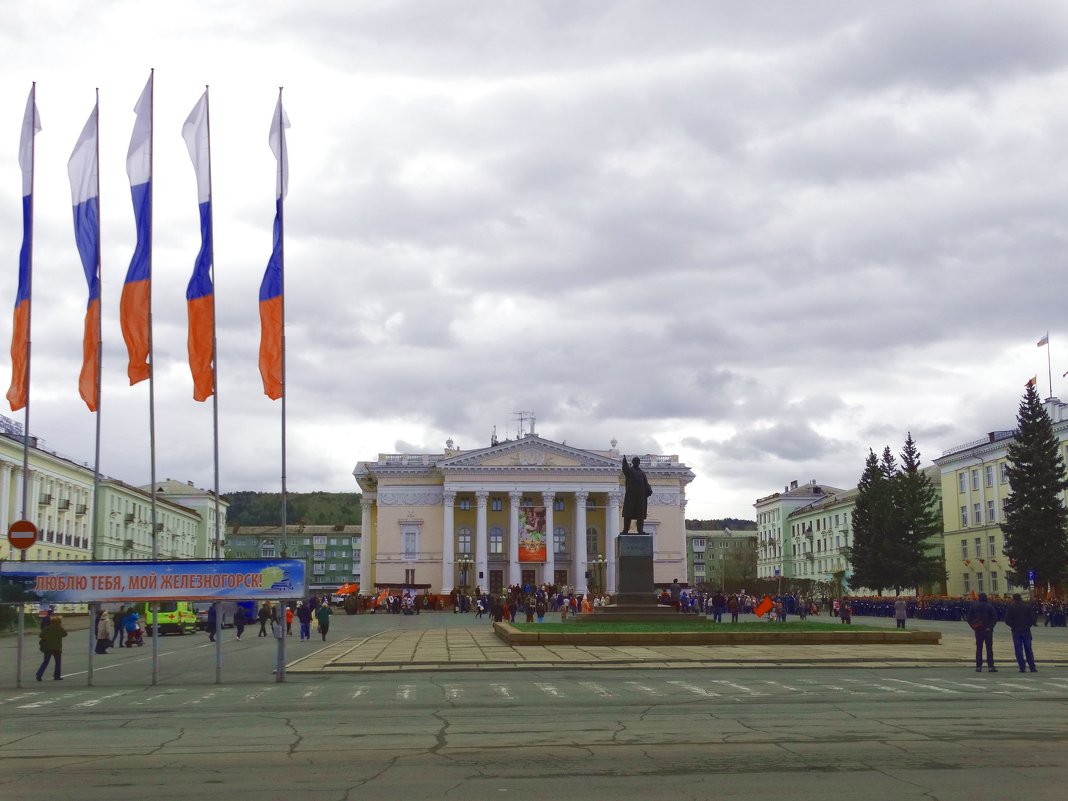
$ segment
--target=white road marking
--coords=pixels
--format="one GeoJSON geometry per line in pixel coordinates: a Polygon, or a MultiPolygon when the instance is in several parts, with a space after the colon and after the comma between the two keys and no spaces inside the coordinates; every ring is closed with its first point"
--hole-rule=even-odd
{"type": "Polygon", "coordinates": [[[960,691],[936,686],[931,684],[891,678],[888,681],[898,682],[936,691],[937,692],[948,694],[961,694],[960,691]]]}
{"type": "Polygon", "coordinates": [[[720,697],[720,694],[714,692],[683,681],[675,680],[671,680],[666,683],[679,687],[692,693],[705,697],[720,697]]]}
{"type": "Polygon", "coordinates": [[[308,698],[317,693],[320,688],[321,687],[317,685],[312,685],[308,691],[303,693],[302,696],[304,698],[308,698]]]}
{"type": "Polygon", "coordinates": [[[22,705],[17,708],[22,709],[33,709],[38,708],[56,703],[60,701],[75,697],[76,693],[66,693],[66,694],[22,705]]]}
{"type": "Polygon", "coordinates": [[[536,683],[536,686],[544,693],[553,697],[565,697],[564,694],[559,691],[558,688],[553,685],[541,683],[536,683]]]}
{"type": "Polygon", "coordinates": [[[21,695],[16,696],[0,701],[0,704],[12,703],[21,700],[35,696],[40,694],[40,692],[28,692],[21,695]]]}
{"type": "Polygon", "coordinates": [[[446,700],[457,700],[462,695],[463,691],[461,687],[453,685],[444,685],[443,688],[446,700]]]}
{"type": "Polygon", "coordinates": [[[766,693],[755,691],[748,687],[725,680],[711,680],[715,683],[726,685],[746,693],[752,696],[766,696],[769,694],[766,693]]]}
{"type": "Polygon", "coordinates": [[[766,680],[764,683],[782,688],[788,691],[806,694],[810,691],[787,685],[778,681],[766,680]]]}
{"type": "Polygon", "coordinates": [[[84,707],[92,707],[98,705],[108,699],[126,695],[133,690],[125,690],[123,691],[117,692],[102,696],[98,698],[88,700],[74,705],[75,708],[84,707]]]}
{"type": "Polygon", "coordinates": [[[579,684],[584,687],[603,697],[613,697],[613,693],[596,683],[587,681],[580,681],[579,684]]]}
{"type": "Polygon", "coordinates": [[[399,700],[410,700],[414,698],[416,693],[416,687],[413,685],[400,685],[396,692],[396,698],[399,700]]]}
{"type": "Polygon", "coordinates": [[[360,697],[367,691],[368,687],[367,685],[360,685],[355,688],[352,698],[354,700],[360,697]]]}
{"type": "Polygon", "coordinates": [[[252,702],[266,693],[273,691],[276,688],[272,687],[266,687],[257,692],[253,693],[249,695],[244,699],[246,703],[252,702]]]}
{"type": "Polygon", "coordinates": [[[144,705],[149,702],[159,699],[178,692],[178,689],[169,689],[158,694],[139,701],[135,701],[131,702],[131,705],[144,705]]]}
{"type": "Polygon", "coordinates": [[[503,698],[508,700],[512,700],[513,698],[507,685],[493,684],[491,686],[495,692],[502,696],[503,698]]]}
{"type": "Polygon", "coordinates": [[[652,696],[662,696],[662,693],[651,687],[646,686],[634,681],[629,681],[625,683],[636,689],[646,693],[652,696]]]}
{"type": "Polygon", "coordinates": [[[1051,691],[1037,687],[1005,681],[1002,681],[998,683],[1001,686],[1010,687],[1032,692],[1046,693],[1051,691]]]}

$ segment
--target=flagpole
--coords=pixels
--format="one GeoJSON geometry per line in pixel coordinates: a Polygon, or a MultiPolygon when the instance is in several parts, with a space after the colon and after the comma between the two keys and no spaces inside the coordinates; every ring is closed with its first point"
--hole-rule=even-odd
{"type": "MultiPolygon", "coordinates": [[[[26,361],[26,393],[24,413],[23,448],[23,473],[20,520],[27,520],[29,467],[30,399],[32,312],[33,234],[34,204],[33,193],[35,170],[35,140],[37,116],[36,105],[36,81],[31,84],[31,135],[30,148],[31,158],[30,181],[30,199],[28,207],[27,241],[27,291],[29,300],[27,308],[27,335],[25,355],[26,361]]],[[[16,688],[21,688],[25,603],[18,603],[18,633],[16,663],[16,688]]],[[[20,561],[26,561],[27,548],[22,548],[20,552],[20,561]]]]}
{"type": "Polygon", "coordinates": [[[1052,378],[1051,359],[1049,337],[1048,330],[1046,337],[1047,361],[1049,387],[1049,397],[1053,398],[1052,378]]]}
{"type": "MultiPolygon", "coordinates": [[[[284,202],[287,184],[287,176],[284,171],[287,165],[287,151],[285,143],[284,113],[281,100],[284,87],[279,87],[278,115],[279,137],[278,169],[280,178],[278,206],[280,278],[281,288],[281,375],[282,385],[281,408],[281,486],[282,552],[288,559],[287,522],[286,406],[287,399],[286,384],[285,306],[284,211],[284,202]]],[[[285,613],[284,608],[277,609],[281,634],[278,643],[278,660],[276,676],[276,682],[285,682],[285,613]]]]}
{"type": "MultiPolygon", "coordinates": [[[[95,395],[96,435],[94,461],[94,496],[92,522],[92,541],[94,549],[98,539],[100,467],[102,386],[102,313],[98,313],[97,318],[95,395]]],[[[100,190],[99,105],[99,88],[97,88],[95,117],[96,179],[97,214],[96,225],[96,276],[98,291],[98,304],[102,306],[103,294],[102,290],[101,206],[100,190]]],[[[87,676],[87,683],[91,685],[92,675],[91,669],[87,676]]],[[[90,629],[94,628],[94,621],[90,620],[90,629]]]]}

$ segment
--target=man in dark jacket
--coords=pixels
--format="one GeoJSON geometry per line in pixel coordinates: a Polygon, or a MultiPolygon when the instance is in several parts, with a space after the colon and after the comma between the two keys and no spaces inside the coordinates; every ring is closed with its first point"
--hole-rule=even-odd
{"type": "Polygon", "coordinates": [[[639,457],[633,457],[631,465],[628,465],[625,454],[622,461],[622,468],[625,479],[625,491],[623,503],[622,514],[624,525],[622,534],[629,534],[632,519],[637,521],[637,534],[644,534],[644,522],[647,516],[648,497],[652,495],[652,490],[645,473],[640,467],[640,461],[639,457]]]}
{"type": "Polygon", "coordinates": [[[983,649],[985,644],[988,668],[988,672],[997,672],[995,667],[992,650],[993,638],[993,630],[997,622],[997,612],[994,606],[989,602],[985,593],[979,593],[977,601],[972,604],[968,612],[967,621],[974,631],[976,646],[976,672],[982,672],[982,663],[983,649]]]}
{"type": "Polygon", "coordinates": [[[1031,628],[1037,623],[1037,616],[1032,608],[1023,602],[1020,593],[1015,593],[1012,602],[1007,608],[1004,617],[1005,624],[1011,629],[1015,655],[1021,673],[1026,672],[1025,661],[1031,672],[1037,672],[1033,653],[1031,628]]]}

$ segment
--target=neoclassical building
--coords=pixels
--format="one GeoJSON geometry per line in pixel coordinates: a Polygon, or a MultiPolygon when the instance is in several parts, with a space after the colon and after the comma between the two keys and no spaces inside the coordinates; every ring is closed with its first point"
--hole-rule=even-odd
{"type": "MultiPolygon", "coordinates": [[[[363,493],[362,520],[365,587],[426,587],[432,593],[448,593],[457,588],[496,591],[511,584],[554,584],[580,592],[615,589],[616,570],[614,541],[622,528],[621,509],[623,494],[621,455],[615,448],[605,451],[585,450],[530,434],[469,451],[454,447],[451,439],[441,454],[380,454],[375,461],[359,461],[353,473],[363,493]]],[[[660,584],[686,580],[685,488],[696,476],[677,456],[639,455],[653,490],[644,529],[654,537],[654,580],[660,584]]]]}

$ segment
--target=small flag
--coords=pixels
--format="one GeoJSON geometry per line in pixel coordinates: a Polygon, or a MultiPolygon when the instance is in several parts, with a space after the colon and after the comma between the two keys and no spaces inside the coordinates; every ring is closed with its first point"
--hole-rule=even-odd
{"type": "Polygon", "coordinates": [[[1047,334],[1040,338],[1037,343],[1037,347],[1042,347],[1040,346],[1048,345],[1049,339],[1048,331],[1047,334]]]}
{"type": "Polygon", "coordinates": [[[970,559],[966,559],[965,558],[964,563],[966,566],[970,566],[971,565],[971,561],[970,559]]]}
{"type": "Polygon", "coordinates": [[[762,601],[754,608],[754,612],[758,617],[762,617],[770,611],[775,606],[772,600],[769,596],[765,595],[762,601]]]}
{"type": "Polygon", "coordinates": [[[981,558],[979,560],[980,563],[985,565],[985,560],[981,558]]]}
{"type": "Polygon", "coordinates": [[[127,273],[120,300],[120,323],[129,356],[128,374],[131,386],[150,377],[149,359],[151,291],[152,215],[152,194],[151,190],[152,168],[153,72],[149,78],[134,108],[136,118],[127,157],[127,170],[130,182],[137,236],[134,253],[127,273]]]}
{"type": "Polygon", "coordinates": [[[32,249],[34,138],[41,127],[36,107],[34,85],[28,98],[20,140],[19,162],[22,173],[23,219],[23,242],[20,252],[18,285],[15,303],[11,349],[12,365],[12,379],[7,395],[12,412],[26,407],[28,400],[29,350],[32,249]]]}
{"type": "Polygon", "coordinates": [[[1026,382],[1025,387],[1026,388],[1032,387],[1036,386],[1037,380],[1037,374],[1030,379],[1026,382]]]}
{"type": "Polygon", "coordinates": [[[213,259],[213,234],[212,227],[209,104],[207,89],[184,123],[182,133],[196,173],[202,242],[187,289],[188,329],[188,346],[189,362],[193,380],[193,396],[196,401],[204,401],[213,394],[214,333],[214,295],[212,275],[213,259]]]}
{"type": "Polygon", "coordinates": [[[79,137],[68,163],[68,174],[71,185],[75,238],[88,286],[88,298],[83,337],[83,363],[79,378],[80,395],[91,412],[97,410],[99,398],[98,369],[99,365],[100,314],[99,225],[99,202],[97,149],[98,129],[98,103],[92,111],[79,137]]]}
{"type": "Polygon", "coordinates": [[[259,357],[259,366],[265,394],[273,400],[281,398],[283,394],[283,346],[284,328],[283,305],[284,275],[283,202],[287,193],[288,175],[288,157],[285,139],[285,131],[290,125],[279,97],[270,131],[269,142],[278,164],[276,187],[276,215],[273,228],[273,249],[262,280],[259,295],[261,326],[261,339],[259,357]]]}

